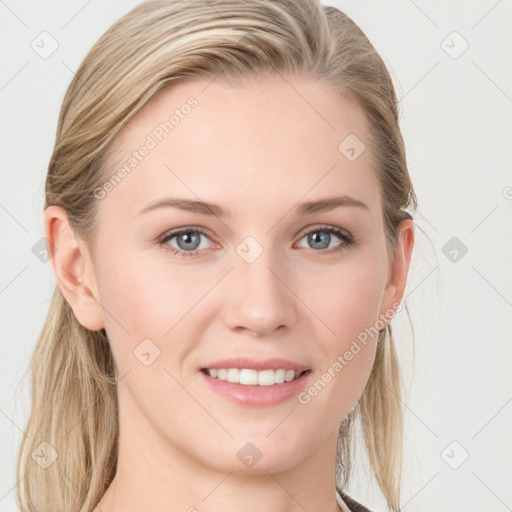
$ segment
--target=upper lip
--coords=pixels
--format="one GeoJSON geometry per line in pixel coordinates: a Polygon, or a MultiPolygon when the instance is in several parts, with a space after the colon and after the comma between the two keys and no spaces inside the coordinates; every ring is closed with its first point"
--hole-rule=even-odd
{"type": "Polygon", "coordinates": [[[201,367],[201,369],[214,369],[212,368],[223,369],[235,368],[244,369],[253,369],[259,371],[271,369],[279,369],[292,370],[302,372],[309,369],[309,367],[290,360],[280,358],[276,358],[261,360],[257,360],[246,357],[239,357],[237,358],[233,358],[214,361],[206,365],[201,367]]]}

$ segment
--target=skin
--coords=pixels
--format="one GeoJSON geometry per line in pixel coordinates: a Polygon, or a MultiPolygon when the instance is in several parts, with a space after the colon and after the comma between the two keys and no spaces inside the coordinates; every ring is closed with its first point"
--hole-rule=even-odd
{"type": "Polygon", "coordinates": [[[160,90],[115,138],[116,166],[142,145],[154,128],[193,95],[199,103],[99,204],[100,227],[94,252],[70,230],[65,210],[55,205],[45,209],[45,234],[58,248],[51,259],[58,284],[80,323],[91,330],[106,329],[117,367],[120,410],[120,451],[116,478],[98,505],[95,512],[196,510],[200,512],[338,510],[334,493],[337,427],[361,396],[374,362],[377,337],[371,337],[361,351],[306,405],[294,397],[280,404],[259,408],[238,405],[208,389],[197,369],[217,359],[247,355],[257,359],[280,357],[302,363],[312,370],[306,387],[319,379],[365,328],[375,325],[403,296],[414,240],[414,222],[402,221],[393,259],[386,250],[379,188],[364,118],[358,107],[319,82],[302,77],[265,77],[235,87],[219,80],[209,83],[193,79],[160,90]],[[231,211],[231,217],[208,216],[167,207],[137,215],[148,203],[166,196],[209,201],[231,211]],[[156,238],[169,230],[188,226],[201,227],[210,235],[202,237],[198,255],[183,258],[165,250],[165,246],[179,248],[177,237],[160,246],[156,238]],[[300,217],[293,210],[300,202],[345,194],[364,202],[369,209],[345,206],[300,217]],[[332,234],[328,249],[319,249],[303,232],[315,224],[339,227],[354,235],[356,242],[336,252],[345,241],[332,234]],[[337,149],[341,141],[353,132],[368,148],[354,161],[350,161],[337,149]],[[161,355],[146,367],[132,353],[146,337],[159,347],[161,355]],[[236,247],[250,234],[264,251],[252,264],[239,257],[236,247]],[[249,441],[263,454],[252,468],[244,467],[236,453],[249,441]]]}

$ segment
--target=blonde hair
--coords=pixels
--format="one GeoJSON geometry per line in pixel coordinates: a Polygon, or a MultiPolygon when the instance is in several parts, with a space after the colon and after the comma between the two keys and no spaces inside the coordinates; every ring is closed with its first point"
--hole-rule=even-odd
{"type": "MultiPolygon", "coordinates": [[[[93,249],[98,204],[93,191],[108,178],[111,140],[158,90],[176,80],[189,77],[214,78],[219,76],[235,81],[263,73],[289,73],[321,80],[352,100],[363,110],[369,125],[371,150],[376,160],[375,170],[380,184],[386,243],[390,251],[396,246],[398,226],[403,219],[412,218],[406,209],[418,206],[407,168],[404,144],[398,123],[398,105],[392,81],[383,61],[365,35],[349,17],[332,6],[324,6],[315,0],[214,0],[150,0],[140,4],[112,25],[89,51],[66,91],[59,117],[55,144],[46,179],[45,206],[60,205],[66,210],[73,230],[93,249]]],[[[80,325],[57,285],[48,314],[28,368],[32,375],[32,407],[25,436],[20,447],[17,468],[17,500],[23,512],[87,512],[93,510],[115,476],[118,452],[118,407],[115,366],[105,330],[91,331],[80,325]],[[31,458],[44,441],[59,453],[56,461],[45,469],[31,458]]],[[[337,486],[347,486],[351,471],[351,446],[353,422],[360,417],[370,464],[391,510],[399,511],[402,446],[401,378],[390,325],[379,334],[375,364],[360,400],[340,425],[337,459],[337,486]]]]}

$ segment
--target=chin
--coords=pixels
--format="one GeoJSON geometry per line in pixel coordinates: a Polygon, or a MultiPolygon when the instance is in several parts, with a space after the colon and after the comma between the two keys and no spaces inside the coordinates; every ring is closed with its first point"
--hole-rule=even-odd
{"type": "Polygon", "coordinates": [[[201,455],[204,464],[212,469],[225,473],[248,474],[256,474],[277,473],[288,470],[299,464],[306,454],[303,440],[296,443],[290,442],[290,436],[284,443],[281,436],[276,435],[275,439],[270,439],[274,434],[267,438],[268,432],[258,437],[254,435],[250,437],[243,436],[233,439],[222,445],[217,444],[217,448],[207,447],[201,455]],[[206,452],[208,456],[206,460],[204,456],[206,452]]]}

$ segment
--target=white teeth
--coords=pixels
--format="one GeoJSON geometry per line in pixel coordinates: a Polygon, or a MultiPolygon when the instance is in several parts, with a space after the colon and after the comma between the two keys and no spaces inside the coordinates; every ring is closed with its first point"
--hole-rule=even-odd
{"type": "Polygon", "coordinates": [[[235,383],[239,383],[240,381],[240,370],[236,368],[229,368],[231,369],[227,369],[227,376],[226,380],[229,382],[235,383]]]}
{"type": "Polygon", "coordinates": [[[239,382],[240,384],[249,385],[257,385],[258,383],[258,373],[256,370],[248,369],[241,369],[240,372],[240,377],[239,382]]]}
{"type": "Polygon", "coordinates": [[[245,385],[250,385],[269,386],[286,382],[289,382],[300,376],[302,372],[296,372],[293,370],[278,369],[274,370],[272,369],[260,371],[249,369],[240,369],[236,368],[220,369],[213,368],[206,371],[211,377],[226,381],[233,383],[239,383],[245,385]]]}
{"type": "Polygon", "coordinates": [[[259,371],[258,374],[258,385],[261,386],[265,386],[274,385],[275,383],[275,371],[270,369],[270,370],[259,371]]]}
{"type": "Polygon", "coordinates": [[[286,370],[283,369],[279,369],[275,371],[275,382],[277,383],[281,383],[285,382],[286,370]]]}

